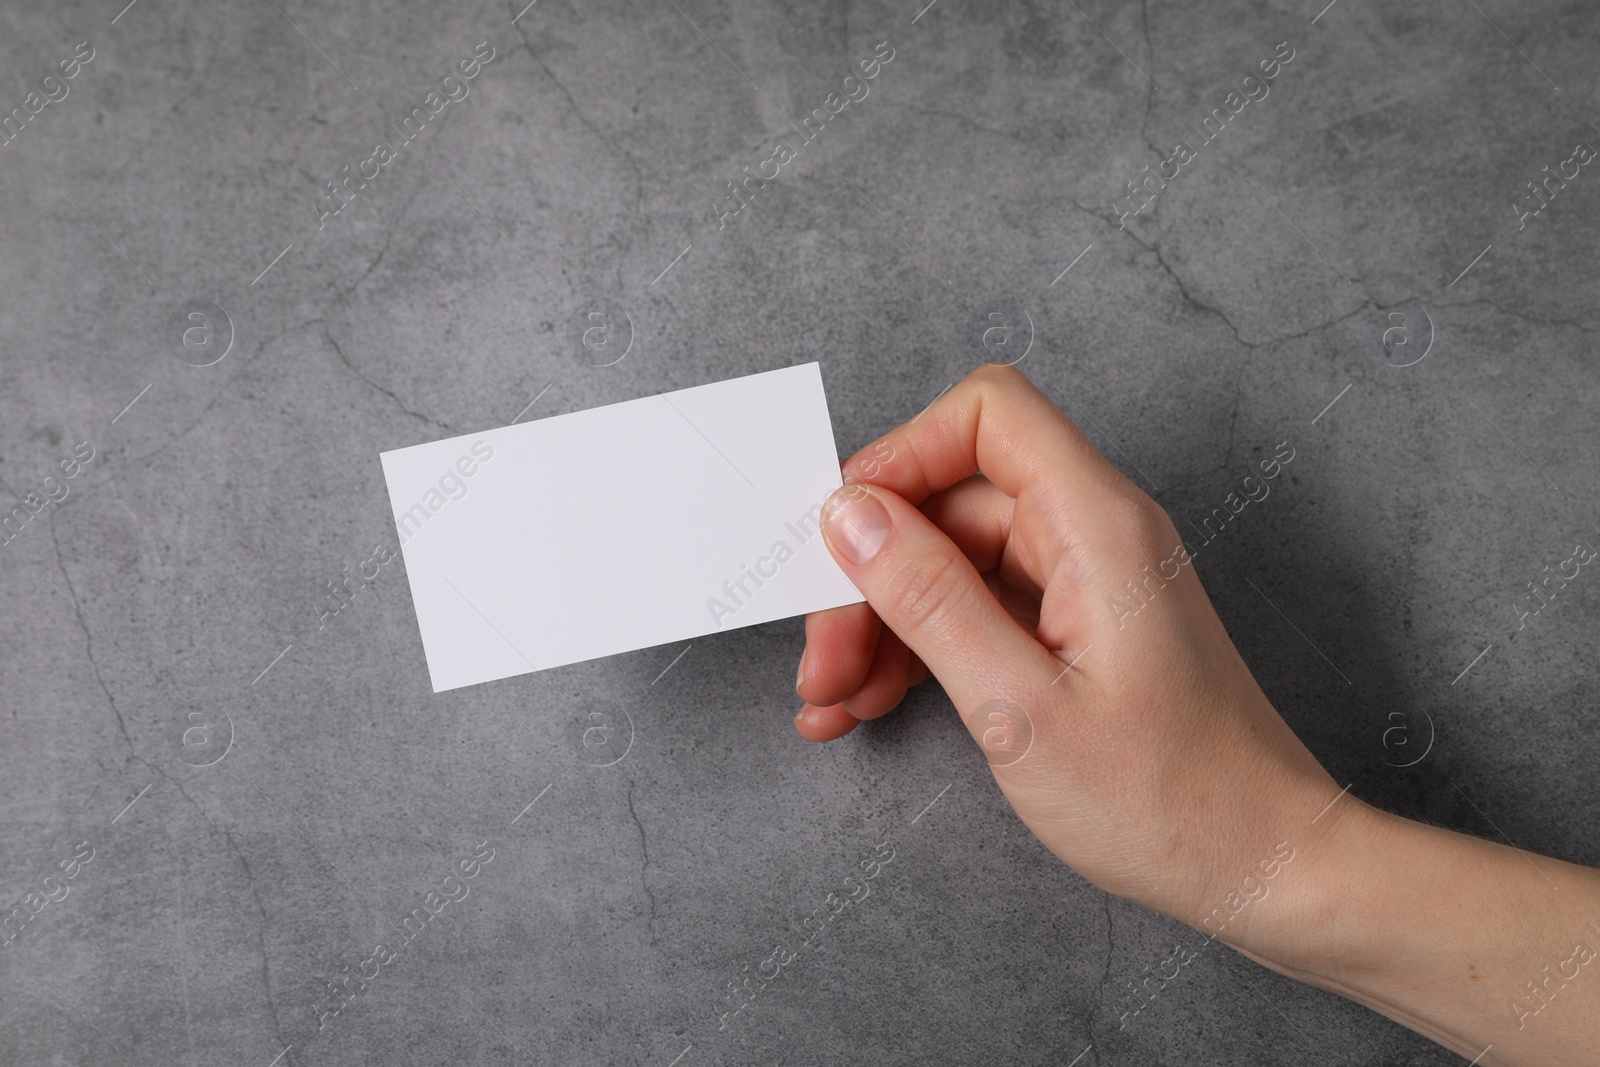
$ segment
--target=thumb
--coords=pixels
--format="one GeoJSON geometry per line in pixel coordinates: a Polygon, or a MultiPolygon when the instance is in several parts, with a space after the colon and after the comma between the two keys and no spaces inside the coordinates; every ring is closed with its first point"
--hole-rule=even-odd
{"type": "Polygon", "coordinates": [[[1060,663],[1012,618],[991,593],[965,554],[925,515],[894,492],[880,487],[851,482],[831,495],[822,509],[822,531],[833,557],[882,620],[937,677],[980,744],[992,725],[978,712],[988,703],[1029,694],[1053,677],[1060,663]]]}

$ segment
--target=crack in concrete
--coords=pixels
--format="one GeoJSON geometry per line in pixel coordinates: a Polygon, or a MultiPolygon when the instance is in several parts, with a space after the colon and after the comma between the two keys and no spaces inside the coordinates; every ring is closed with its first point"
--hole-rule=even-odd
{"type": "MultiPolygon", "coordinates": [[[[1289,341],[1302,339],[1354,317],[1369,308],[1383,308],[1369,296],[1355,309],[1318,323],[1297,332],[1279,335],[1256,341],[1247,340],[1229,314],[1219,306],[1205,302],[1194,294],[1176,268],[1167,261],[1164,250],[1164,243],[1158,240],[1147,242],[1139,237],[1131,227],[1125,231],[1140,249],[1153,255],[1164,273],[1173,281],[1185,303],[1197,312],[1218,318],[1225,324],[1239,345],[1250,350],[1272,346],[1289,341]]],[[[1074,207],[1102,221],[1109,221],[1097,212],[1074,201],[1074,207]]],[[[1155,223],[1153,210],[1149,221],[1155,223]]]]}
{"type": "Polygon", "coordinates": [[[1153,78],[1155,70],[1153,47],[1148,17],[1147,0],[1140,0],[1141,15],[1148,70],[1145,114],[1140,127],[1141,136],[1147,146],[1160,155],[1164,151],[1149,138],[1148,126],[1153,114],[1155,89],[1153,78]]]}
{"type": "MultiPolygon", "coordinates": [[[[1306,338],[1338,325],[1372,309],[1382,310],[1383,306],[1367,295],[1353,310],[1313,324],[1301,330],[1254,341],[1246,339],[1233,318],[1219,305],[1207,302],[1196,295],[1174,265],[1168,262],[1153,205],[1148,221],[1156,236],[1148,242],[1130,228],[1125,231],[1141,250],[1152,255],[1163,273],[1170,279],[1184,303],[1194,312],[1219,319],[1245,353],[1234,375],[1226,445],[1222,462],[1190,481],[1165,485],[1164,491],[1169,493],[1194,483],[1207,476],[1230,468],[1236,442],[1237,423],[1243,399],[1242,386],[1259,350],[1306,338]]],[[[1106,217],[1074,200],[1073,207],[1110,225],[1106,217]]]]}
{"type": "MultiPolygon", "coordinates": [[[[381,263],[392,245],[395,236],[399,229],[398,220],[403,220],[410,212],[416,201],[428,186],[424,181],[419,180],[397,214],[397,223],[385,232],[383,245],[378,254],[357,279],[348,286],[336,292],[329,302],[329,307],[343,302],[362,285],[381,263]]],[[[436,142],[452,127],[453,112],[448,114],[433,128],[435,136],[427,138],[425,143],[419,149],[418,168],[422,175],[427,175],[427,163],[434,151],[436,142]]],[[[400,147],[404,148],[410,142],[402,142],[400,147]]]]}
{"type": "MultiPolygon", "coordinates": [[[[880,110],[902,110],[925,116],[952,119],[976,131],[1029,145],[1037,144],[1037,138],[1020,133],[1003,130],[985,125],[961,113],[937,108],[925,107],[909,103],[891,102],[883,105],[880,110]]],[[[787,136],[786,131],[769,136],[766,140],[787,136]]]]}
{"type": "Polygon", "coordinates": [[[133,757],[163,780],[174,787],[182,798],[196,811],[212,832],[221,834],[227,845],[227,849],[243,868],[251,893],[261,917],[257,932],[257,943],[261,958],[261,972],[268,1011],[272,1019],[274,1036],[284,1045],[290,1044],[283,1037],[281,1020],[274,1000],[270,977],[270,967],[265,942],[265,934],[270,921],[251,867],[243,852],[235,842],[231,831],[217,825],[198,802],[188,793],[181,782],[142,757],[133,757]]]}
{"type": "MultiPolygon", "coordinates": [[[[204,809],[187,791],[182,784],[159,766],[139,754],[134,746],[123,715],[92,654],[92,632],[79,612],[73,613],[86,637],[86,657],[115,717],[128,754],[123,764],[137,763],[177,790],[178,794],[199,814],[211,831],[222,833],[230,851],[243,868],[262,920],[258,930],[258,945],[262,958],[261,971],[268,1009],[273,1021],[274,1033],[282,1043],[281,1021],[273,998],[265,939],[269,919],[251,868],[243,853],[234,842],[231,832],[217,826],[204,809]]],[[[70,596],[77,602],[77,593],[65,564],[52,516],[49,526],[57,564],[70,596]]]]}
{"type": "Polygon", "coordinates": [[[641,886],[648,900],[647,927],[652,948],[656,945],[658,940],[655,930],[657,917],[656,900],[645,876],[650,862],[645,832],[634,805],[634,783],[630,778],[627,793],[627,804],[630,815],[638,832],[642,856],[640,872],[641,886]]]}
{"type": "MultiPolygon", "coordinates": [[[[1449,308],[1468,307],[1478,305],[1487,305],[1501,314],[1516,318],[1533,325],[1542,326],[1558,326],[1574,328],[1586,333],[1600,332],[1596,328],[1571,319],[1549,319],[1539,318],[1504,307],[1489,299],[1482,297],[1456,303],[1442,303],[1433,305],[1434,307],[1449,308]]],[[[1402,303],[1421,301],[1402,301],[1402,303]]]]}
{"type": "MultiPolygon", "coordinates": [[[[86,643],[85,654],[99,686],[104,693],[116,719],[119,731],[131,757],[138,758],[124,718],[114,696],[107,685],[98,665],[92,654],[93,633],[80,609],[72,612],[73,618],[85,635],[86,643]]],[[[55,517],[52,513],[47,525],[51,536],[58,568],[74,605],[80,602],[65,565],[55,527],[55,517]]]]}
{"type": "Polygon", "coordinates": [[[251,867],[243,852],[234,841],[232,832],[217,825],[178,780],[169,775],[159,767],[136,755],[135,759],[177,790],[179,794],[200,816],[212,832],[221,833],[227,844],[227,849],[242,867],[261,918],[257,933],[257,942],[261,957],[261,972],[268,1010],[272,1018],[274,1035],[281,1044],[289,1045],[283,1038],[281,1021],[273,996],[270,980],[270,969],[265,942],[265,933],[270,921],[251,867]]]}
{"type": "MultiPolygon", "coordinates": [[[[225,396],[230,395],[230,387],[243,375],[235,375],[217,391],[192,422],[150,452],[124,459],[122,465],[147,461],[162,453],[201,424],[212,409],[225,396]]],[[[245,369],[268,347],[289,334],[306,326],[322,321],[320,315],[292,325],[258,344],[248,362],[241,357],[240,366],[245,369]]]]}
{"type": "MultiPolygon", "coordinates": [[[[572,94],[536,52],[528,38],[527,27],[519,22],[516,29],[529,56],[562,93],[570,108],[581,124],[607,148],[621,158],[633,175],[635,196],[635,216],[643,216],[644,188],[643,175],[638,163],[580,109],[572,94]]],[[[508,7],[515,9],[516,0],[512,0],[508,7]]]]}
{"type": "Polygon", "coordinates": [[[274,1033],[280,1043],[288,1046],[283,1037],[281,1020],[273,996],[271,983],[269,959],[265,941],[265,933],[270,923],[270,919],[250,865],[243,852],[234,840],[231,830],[222,830],[229,848],[244,869],[261,921],[257,931],[257,945],[261,958],[260,972],[269,1012],[272,1018],[274,1033]]]}
{"type": "Polygon", "coordinates": [[[322,322],[323,336],[332,347],[339,359],[350,371],[354,376],[376,391],[387,397],[404,413],[447,431],[453,435],[460,435],[460,431],[421,412],[409,408],[399,396],[365,375],[350,359],[334,337],[327,323],[322,322]]]}

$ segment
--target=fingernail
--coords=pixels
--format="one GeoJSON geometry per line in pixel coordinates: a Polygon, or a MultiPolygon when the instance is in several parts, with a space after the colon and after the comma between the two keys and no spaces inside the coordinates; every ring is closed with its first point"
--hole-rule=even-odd
{"type": "Polygon", "coordinates": [[[888,513],[872,493],[859,484],[849,484],[834,492],[829,498],[823,510],[823,525],[827,540],[855,565],[864,565],[874,558],[891,532],[891,522],[888,513]]]}
{"type": "Polygon", "coordinates": [[[805,657],[805,653],[803,649],[799,664],[795,683],[797,694],[804,677],[805,657]]]}

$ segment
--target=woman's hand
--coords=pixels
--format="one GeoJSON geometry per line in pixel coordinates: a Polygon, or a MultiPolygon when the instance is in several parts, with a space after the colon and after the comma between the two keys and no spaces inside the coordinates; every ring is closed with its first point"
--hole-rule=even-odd
{"type": "Polygon", "coordinates": [[[1106,462],[1077,428],[1018,371],[991,364],[975,371],[912,422],[890,433],[843,464],[847,485],[824,508],[824,533],[835,557],[869,602],[810,616],[799,690],[808,702],[795,721],[802,736],[825,741],[891,709],[928,668],[936,675],[993,766],[996,779],[1024,822],[1059,857],[1106,890],[1196,924],[1284,840],[1295,849],[1305,827],[1340,791],[1273,709],[1243,664],[1201,587],[1181,540],[1163,510],[1106,462]]]}
{"type": "Polygon", "coordinates": [[[805,738],[827,742],[888,711],[931,672],[940,681],[1020,818],[1052,852],[1097,886],[1188,923],[1275,970],[1349,996],[1486,1065],[1593,1063],[1600,1008],[1600,881],[1598,872],[1381,814],[1340,789],[1279,716],[1244,665],[1197,579],[1190,556],[1164,511],[1111,466],[1061,412],[1011,367],[987,364],[919,414],[844,463],[845,485],[823,507],[823,532],[834,557],[868,602],[810,615],[797,687],[805,701],[795,725],[805,738]]]}

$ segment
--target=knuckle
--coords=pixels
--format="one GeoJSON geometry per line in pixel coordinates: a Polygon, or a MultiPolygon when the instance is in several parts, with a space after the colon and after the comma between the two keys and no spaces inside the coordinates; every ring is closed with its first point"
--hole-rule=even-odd
{"type": "Polygon", "coordinates": [[[981,376],[1006,381],[1027,380],[1026,375],[1014,365],[1010,363],[1000,362],[982,364],[971,372],[974,376],[981,376]]]}
{"type": "Polygon", "coordinates": [[[925,630],[940,626],[944,620],[959,612],[971,590],[963,558],[952,552],[946,551],[922,555],[905,560],[896,571],[891,582],[888,609],[901,627],[912,630],[925,630]]]}
{"type": "Polygon", "coordinates": [[[899,455],[899,451],[895,446],[893,433],[883,436],[851,457],[847,465],[850,473],[869,481],[874,481],[886,473],[899,455]]]}
{"type": "Polygon", "coordinates": [[[1023,387],[1031,390],[1035,388],[1030,380],[1019,368],[1007,363],[985,363],[976,368],[968,376],[985,388],[1007,390],[1023,387]]]}
{"type": "Polygon", "coordinates": [[[1112,500],[1110,521],[1112,530],[1121,541],[1141,551],[1151,549],[1170,540],[1171,521],[1163,509],[1145,494],[1135,489],[1132,493],[1119,494],[1112,500]]]}

